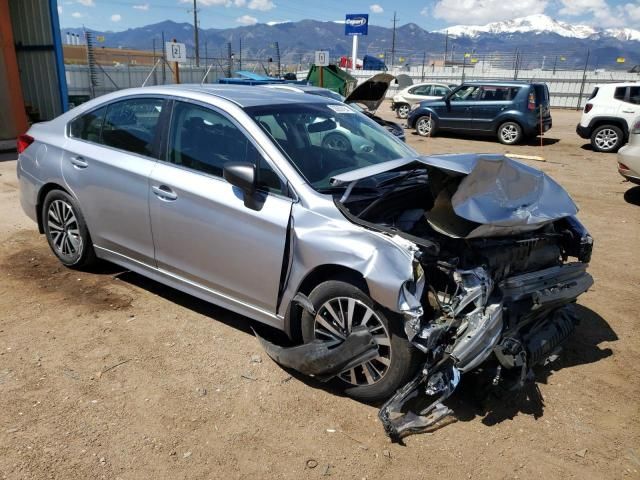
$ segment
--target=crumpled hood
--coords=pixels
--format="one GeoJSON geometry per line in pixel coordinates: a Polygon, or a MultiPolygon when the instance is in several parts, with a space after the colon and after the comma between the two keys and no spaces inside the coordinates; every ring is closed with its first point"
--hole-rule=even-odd
{"type": "Polygon", "coordinates": [[[346,97],[344,103],[355,103],[365,105],[371,112],[375,112],[384,100],[387,91],[391,83],[395,77],[387,73],[380,73],[375,75],[356,87],[350,95],[346,97]]]}
{"type": "Polygon", "coordinates": [[[426,156],[399,159],[345,173],[332,179],[333,184],[348,183],[395,169],[403,168],[412,163],[419,162],[447,177],[446,187],[438,191],[433,208],[427,214],[427,218],[432,227],[442,233],[455,238],[471,238],[512,235],[538,229],[546,224],[577,213],[578,209],[566,190],[543,172],[504,155],[490,154],[454,154],[450,155],[426,156]]]}

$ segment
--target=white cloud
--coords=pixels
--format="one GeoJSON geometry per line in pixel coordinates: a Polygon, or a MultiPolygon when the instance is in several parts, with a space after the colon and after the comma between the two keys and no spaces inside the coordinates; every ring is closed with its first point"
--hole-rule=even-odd
{"type": "Polygon", "coordinates": [[[251,0],[248,4],[248,8],[252,10],[268,11],[269,10],[273,9],[275,6],[272,0],[251,0]]]}
{"type": "Polygon", "coordinates": [[[237,22],[243,25],[254,25],[258,22],[257,18],[254,17],[249,15],[244,15],[242,16],[237,18],[236,21],[237,22]]]}
{"type": "MultiPolygon", "coordinates": [[[[503,21],[535,14],[543,13],[549,0],[521,0],[517,2],[501,0],[438,0],[435,4],[432,14],[436,18],[444,20],[449,23],[456,24],[465,24],[469,25],[478,24],[484,24],[497,21],[503,21]]],[[[420,13],[426,16],[430,14],[427,8],[424,8],[420,13]]]]}
{"type": "Polygon", "coordinates": [[[78,3],[82,5],[87,7],[91,7],[95,6],[95,1],[93,0],[76,0],[77,2],[78,3]]]}
{"type": "Polygon", "coordinates": [[[114,14],[110,16],[112,22],[120,22],[122,20],[122,16],[119,14],[114,14]]]}
{"type": "Polygon", "coordinates": [[[234,0],[234,2],[233,2],[236,7],[244,7],[246,3],[246,0],[234,0]]]}
{"type": "Polygon", "coordinates": [[[560,0],[562,7],[559,11],[559,15],[572,16],[591,16],[593,23],[599,27],[617,27],[628,26],[632,28],[637,28],[638,22],[640,22],[640,4],[636,3],[629,3],[617,5],[611,5],[605,0],[560,0]]]}
{"type": "Polygon", "coordinates": [[[138,10],[144,11],[148,11],[150,7],[149,3],[147,3],[143,4],[133,5],[132,8],[138,10]]]}
{"type": "Polygon", "coordinates": [[[370,11],[375,14],[383,13],[384,11],[383,7],[378,4],[374,4],[370,5],[370,11]]]}
{"type": "Polygon", "coordinates": [[[78,19],[84,17],[84,15],[82,13],[78,12],[74,12],[70,15],[74,18],[78,19]]]}
{"type": "Polygon", "coordinates": [[[292,21],[290,20],[285,20],[283,21],[270,21],[266,22],[267,25],[272,26],[282,24],[289,23],[292,21]]]}

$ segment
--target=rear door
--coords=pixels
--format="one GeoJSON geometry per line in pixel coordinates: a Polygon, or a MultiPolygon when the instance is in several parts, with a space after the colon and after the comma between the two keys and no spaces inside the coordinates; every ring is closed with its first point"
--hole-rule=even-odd
{"type": "Polygon", "coordinates": [[[65,145],[62,162],[62,170],[64,178],[78,200],[95,245],[147,264],[153,264],[154,253],[148,209],[148,185],[150,173],[156,163],[158,126],[166,103],[162,98],[132,97],[108,105],[79,116],[69,124],[69,138],[65,145]]]}
{"type": "Polygon", "coordinates": [[[618,115],[626,120],[629,130],[630,130],[634,120],[640,113],[640,84],[639,86],[617,87],[614,94],[615,99],[619,100],[618,115]]]}
{"type": "Polygon", "coordinates": [[[496,120],[502,112],[512,108],[513,102],[521,87],[502,86],[498,85],[495,86],[487,85],[481,87],[479,94],[477,95],[478,101],[472,108],[473,124],[473,128],[477,130],[488,131],[494,131],[497,127],[496,120]]]}
{"type": "Polygon", "coordinates": [[[283,180],[269,164],[264,155],[243,128],[224,112],[209,106],[185,101],[175,101],[169,130],[167,156],[165,160],[158,163],[151,176],[150,189],[150,213],[158,268],[185,280],[206,287],[220,298],[246,304],[275,315],[292,200],[286,195],[283,180]],[[247,207],[243,192],[222,178],[225,162],[253,162],[256,166],[260,187],[255,198],[255,206],[247,207]]]}

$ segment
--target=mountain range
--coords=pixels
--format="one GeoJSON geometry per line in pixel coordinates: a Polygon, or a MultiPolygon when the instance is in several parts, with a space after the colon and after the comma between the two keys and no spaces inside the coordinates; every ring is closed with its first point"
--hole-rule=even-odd
{"type": "MultiPolygon", "coordinates": [[[[461,60],[464,52],[473,52],[477,55],[503,54],[507,56],[519,51],[522,57],[537,62],[544,56],[550,59],[555,56],[563,59],[563,69],[584,66],[586,54],[589,49],[589,66],[604,68],[615,67],[617,57],[624,57],[626,61],[623,67],[627,68],[640,63],[640,31],[631,29],[597,29],[587,26],[573,25],[557,21],[545,15],[534,15],[505,22],[497,22],[482,26],[456,26],[430,33],[412,22],[396,28],[395,51],[396,63],[420,63],[425,56],[428,62],[443,58],[446,41],[449,55],[455,50],[457,60],[461,60]]],[[[314,50],[328,50],[332,58],[350,54],[351,38],[344,35],[344,25],[337,22],[324,22],[312,20],[253,25],[222,29],[200,28],[200,56],[226,57],[229,42],[234,53],[238,54],[242,42],[242,58],[268,59],[276,57],[275,43],[278,42],[282,63],[312,63],[314,50]]],[[[94,31],[96,36],[105,37],[100,46],[151,50],[154,46],[160,51],[163,34],[166,41],[173,39],[186,44],[190,55],[193,55],[194,35],[192,24],[167,21],[118,32],[94,31]]],[[[392,45],[392,29],[370,24],[368,36],[360,38],[359,56],[366,54],[385,56],[388,62],[392,45]]],[[[83,29],[63,28],[61,33],[80,33],[83,29]]]]}

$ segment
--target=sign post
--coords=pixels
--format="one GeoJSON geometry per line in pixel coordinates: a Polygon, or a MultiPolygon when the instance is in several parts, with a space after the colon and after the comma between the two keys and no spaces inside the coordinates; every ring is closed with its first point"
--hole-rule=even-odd
{"type": "Polygon", "coordinates": [[[167,62],[174,62],[174,80],[176,84],[180,83],[179,67],[179,63],[186,63],[187,60],[186,55],[186,47],[184,43],[177,43],[175,37],[172,42],[165,43],[165,53],[167,62]]]}
{"type": "Polygon", "coordinates": [[[315,51],[315,64],[319,70],[319,87],[324,87],[323,82],[323,71],[324,67],[329,65],[329,51],[315,51]]]}
{"type": "Polygon", "coordinates": [[[345,21],[345,35],[349,36],[353,36],[352,51],[352,71],[355,72],[357,68],[357,60],[358,38],[359,36],[368,34],[368,14],[346,14],[345,21]]]}

